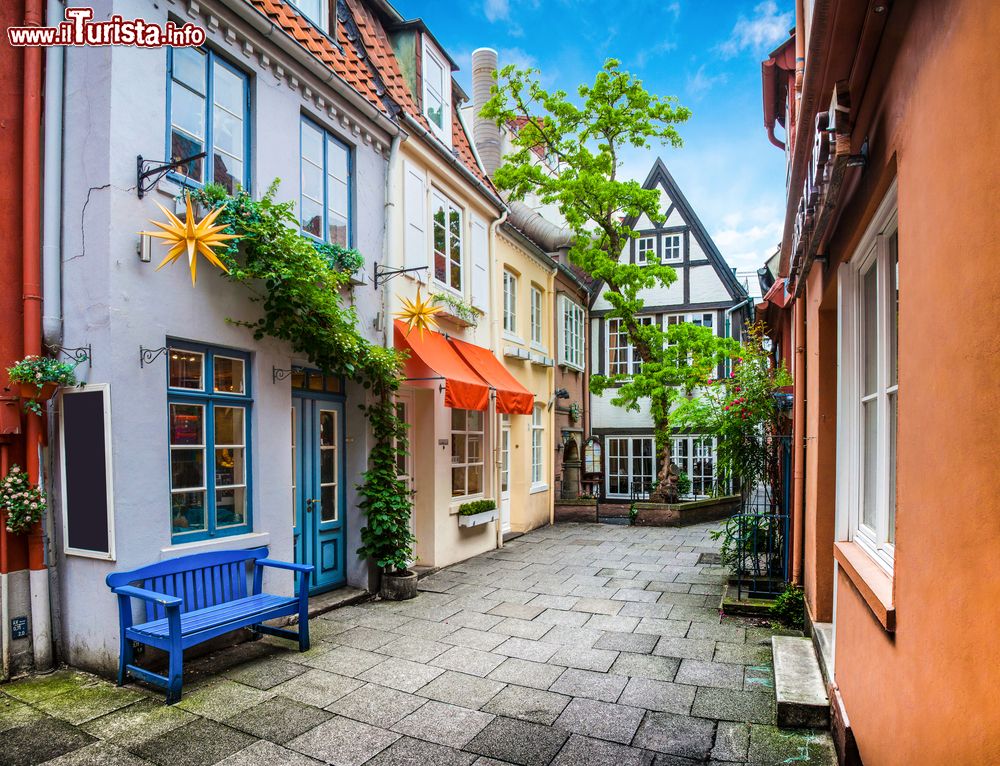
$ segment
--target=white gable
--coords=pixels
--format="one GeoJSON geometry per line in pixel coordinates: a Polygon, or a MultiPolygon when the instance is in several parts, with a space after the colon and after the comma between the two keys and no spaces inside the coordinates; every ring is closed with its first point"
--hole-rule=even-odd
{"type": "Polygon", "coordinates": [[[728,290],[713,265],[706,265],[689,268],[690,288],[689,298],[692,303],[723,301],[730,299],[728,290]]]}
{"type": "Polygon", "coordinates": [[[667,227],[687,226],[687,223],[676,207],[671,213],[664,225],[667,227]]]}
{"type": "Polygon", "coordinates": [[[650,218],[644,213],[642,213],[636,223],[632,228],[637,231],[641,231],[653,229],[654,226],[650,218]]]}

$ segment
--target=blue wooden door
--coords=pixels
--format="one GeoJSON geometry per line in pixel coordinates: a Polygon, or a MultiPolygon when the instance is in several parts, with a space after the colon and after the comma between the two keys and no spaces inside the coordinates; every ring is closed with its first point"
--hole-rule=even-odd
{"type": "Polygon", "coordinates": [[[293,489],[295,552],[297,562],[311,564],[315,567],[309,591],[316,593],[342,585],[345,581],[345,498],[344,409],[342,400],[296,392],[293,398],[293,444],[294,482],[293,489]]]}

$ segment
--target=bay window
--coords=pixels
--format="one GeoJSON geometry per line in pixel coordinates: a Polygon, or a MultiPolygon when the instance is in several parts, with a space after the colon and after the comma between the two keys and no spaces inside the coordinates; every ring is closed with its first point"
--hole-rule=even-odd
{"type": "Polygon", "coordinates": [[[173,169],[172,174],[186,183],[199,185],[217,182],[232,194],[239,188],[249,188],[249,145],[247,132],[250,121],[249,77],[212,52],[200,48],[168,48],[168,104],[169,124],[167,153],[172,163],[205,152],[207,157],[190,160],[173,169]]]}
{"type": "Polygon", "coordinates": [[[171,528],[174,542],[183,542],[248,532],[251,527],[251,505],[249,489],[250,429],[249,354],[230,350],[178,343],[168,346],[168,423],[169,431],[171,528]]]}

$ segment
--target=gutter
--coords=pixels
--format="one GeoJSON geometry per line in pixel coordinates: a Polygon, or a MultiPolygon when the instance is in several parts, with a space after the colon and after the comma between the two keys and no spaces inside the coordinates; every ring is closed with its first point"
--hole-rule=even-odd
{"type": "Polygon", "coordinates": [[[221,4],[250,25],[324,84],[330,86],[332,90],[384,130],[392,137],[402,132],[400,126],[387,115],[368,101],[334,71],[304,48],[284,30],[246,0],[221,0],[221,4]]]}
{"type": "MultiPolygon", "coordinates": [[[[798,269],[799,263],[790,264],[792,232],[812,144],[800,139],[800,130],[814,124],[820,92],[825,76],[829,50],[826,41],[832,19],[833,0],[814,0],[807,60],[810,64],[805,68],[795,121],[795,131],[792,140],[792,155],[781,249],[780,273],[795,278],[794,269],[798,269]]],[[[796,56],[796,90],[799,90],[799,73],[804,66],[799,52],[803,43],[797,29],[796,56]]],[[[801,25],[803,21],[800,15],[796,22],[801,25]]]]}
{"type": "Polygon", "coordinates": [[[461,160],[415,118],[403,110],[400,114],[401,121],[423,139],[443,158],[458,170],[460,175],[484,195],[497,207],[501,210],[506,210],[506,206],[502,200],[478,178],[472,172],[461,160]]]}

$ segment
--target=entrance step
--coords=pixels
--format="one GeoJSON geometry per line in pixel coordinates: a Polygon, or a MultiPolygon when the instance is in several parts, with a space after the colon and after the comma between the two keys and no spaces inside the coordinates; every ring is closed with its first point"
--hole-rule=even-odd
{"type": "Polygon", "coordinates": [[[833,667],[833,623],[812,623],[812,638],[824,680],[828,688],[831,681],[831,671],[833,667]]]}
{"type": "Polygon", "coordinates": [[[309,617],[313,618],[337,608],[356,603],[370,598],[371,594],[363,589],[347,586],[314,596],[309,598],[309,617]]]}
{"type": "Polygon", "coordinates": [[[784,727],[828,728],[829,724],[830,706],[825,684],[811,639],[805,638],[774,635],[772,640],[777,708],[777,726],[784,727]]]}

